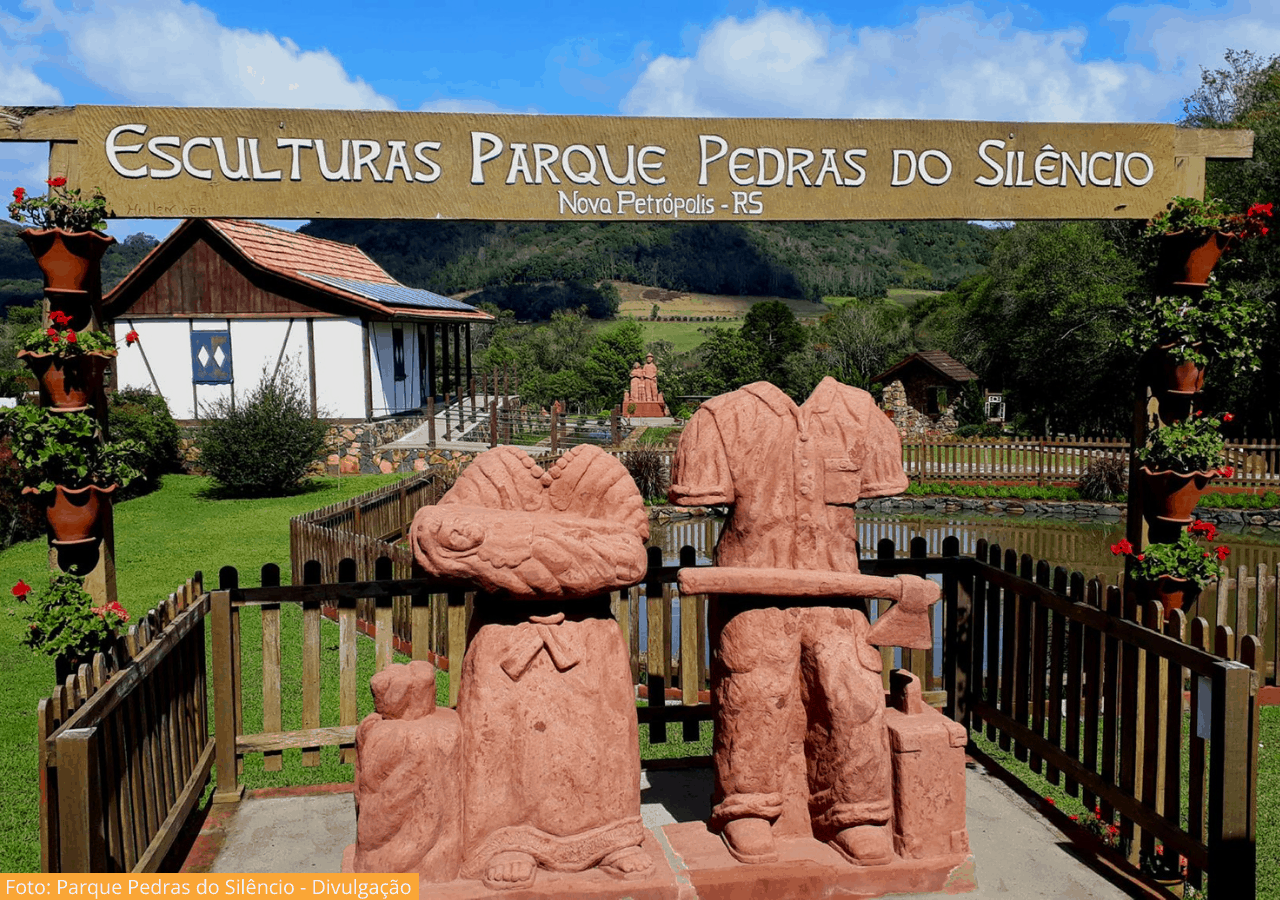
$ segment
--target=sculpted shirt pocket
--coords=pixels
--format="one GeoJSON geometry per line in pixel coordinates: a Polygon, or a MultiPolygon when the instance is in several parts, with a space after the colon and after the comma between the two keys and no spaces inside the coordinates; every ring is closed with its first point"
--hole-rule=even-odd
{"type": "Polygon", "coordinates": [[[846,458],[828,458],[824,460],[824,502],[831,505],[854,505],[859,498],[861,483],[861,466],[853,460],[846,458]]]}

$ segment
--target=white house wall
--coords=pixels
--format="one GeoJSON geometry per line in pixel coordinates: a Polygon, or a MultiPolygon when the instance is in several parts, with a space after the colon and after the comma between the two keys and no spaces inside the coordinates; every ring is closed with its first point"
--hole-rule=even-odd
{"type": "Polygon", "coordinates": [[[115,365],[117,387],[157,390],[164,397],[172,415],[178,419],[194,419],[190,338],[189,320],[131,320],[124,318],[115,320],[114,337],[119,349],[115,365]],[[138,345],[126,346],[125,336],[130,330],[137,330],[139,337],[138,345]]]}
{"type": "MultiPolygon", "coordinates": [[[[118,387],[159,390],[175,418],[191,420],[207,412],[208,405],[220,398],[243,400],[262,378],[263,371],[274,372],[278,361],[293,367],[309,399],[310,392],[306,319],[285,320],[169,319],[116,319],[114,335],[120,350],[115,369],[118,387]],[[232,384],[193,384],[190,331],[231,331],[232,384]],[[139,345],[125,347],[125,335],[132,329],[139,333],[139,345]],[[193,403],[199,402],[200,415],[193,403]]],[[[364,419],[363,330],[359,319],[314,320],[317,404],[322,418],[364,419]]]]}
{"type": "Polygon", "coordinates": [[[319,319],[314,321],[314,335],[317,403],[322,417],[364,420],[365,414],[363,328],[359,319],[319,319]]]}

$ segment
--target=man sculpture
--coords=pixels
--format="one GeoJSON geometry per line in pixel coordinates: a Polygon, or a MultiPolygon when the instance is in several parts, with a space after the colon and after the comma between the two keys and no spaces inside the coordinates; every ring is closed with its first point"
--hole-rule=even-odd
{"type": "Polygon", "coordinates": [[[853,506],[859,498],[900,494],[907,486],[898,434],[868,393],[825,378],[801,407],[771,383],[758,382],[703,403],[682,435],[673,468],[670,500],[681,505],[723,505],[732,508],[715,550],[715,567],[681,571],[681,591],[712,594],[712,636],[720,640],[712,664],[715,788],[711,823],[736,859],[753,864],[777,859],[774,828],[789,803],[803,815],[805,799],[812,832],[857,865],[882,865],[894,861],[892,769],[880,656],[873,643],[919,646],[919,628],[904,638],[913,616],[927,626],[921,615],[940,594],[936,584],[916,577],[878,578],[859,574],[853,506]],[[860,609],[816,606],[781,608],[778,597],[886,597],[900,602],[873,627],[860,609]]]}

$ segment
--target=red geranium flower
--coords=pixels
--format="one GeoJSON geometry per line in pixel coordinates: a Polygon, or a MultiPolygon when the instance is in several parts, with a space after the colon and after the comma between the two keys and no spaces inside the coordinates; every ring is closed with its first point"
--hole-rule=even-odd
{"type": "Polygon", "coordinates": [[[77,339],[77,335],[75,331],[67,331],[67,341],[70,343],[76,343],[77,339]]]}
{"type": "Polygon", "coordinates": [[[13,191],[13,196],[16,202],[21,203],[25,201],[25,188],[19,187],[13,191]]]}
{"type": "Polygon", "coordinates": [[[1137,554],[1136,559],[1139,561],[1143,561],[1145,558],[1145,554],[1137,554]]]}
{"type": "Polygon", "coordinates": [[[1218,560],[1222,561],[1226,559],[1230,552],[1228,546],[1218,546],[1216,550],[1218,560]]]}
{"type": "Polygon", "coordinates": [[[1128,554],[1133,552],[1133,545],[1127,539],[1123,539],[1115,544],[1111,545],[1111,551],[1113,555],[1128,554]]]}
{"type": "Polygon", "coordinates": [[[1251,205],[1247,213],[1248,216],[1259,215],[1272,216],[1273,203],[1259,204],[1251,205]]]}
{"type": "Polygon", "coordinates": [[[1233,413],[1225,413],[1222,418],[1224,422],[1229,422],[1233,421],[1234,417],[1233,413]]]}
{"type": "Polygon", "coordinates": [[[18,581],[11,590],[12,595],[20,599],[25,598],[33,589],[22,580],[18,581]]]}
{"type": "Polygon", "coordinates": [[[1234,475],[1234,467],[1228,465],[1220,468],[1218,471],[1224,478],[1232,478],[1234,475]]]}
{"type": "Polygon", "coordinates": [[[67,179],[61,175],[47,180],[47,184],[52,187],[64,187],[67,183],[67,179]]]}
{"type": "Polygon", "coordinates": [[[136,330],[130,330],[125,336],[126,345],[131,345],[140,339],[136,330]]]}

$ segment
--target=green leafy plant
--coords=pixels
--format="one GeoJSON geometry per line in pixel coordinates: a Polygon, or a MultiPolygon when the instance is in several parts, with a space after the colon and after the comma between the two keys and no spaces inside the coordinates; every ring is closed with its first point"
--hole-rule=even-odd
{"type": "Polygon", "coordinates": [[[1229,548],[1224,545],[1211,548],[1207,545],[1217,537],[1217,527],[1211,523],[1196,520],[1175,542],[1150,544],[1141,553],[1135,553],[1131,542],[1123,540],[1111,546],[1112,555],[1131,557],[1134,561],[1130,574],[1137,581],[1155,581],[1161,577],[1182,578],[1202,585],[1221,576],[1223,562],[1230,554],[1229,548]]]}
{"type": "Polygon", "coordinates": [[[46,180],[50,191],[44,196],[29,195],[23,187],[16,188],[13,193],[13,200],[8,206],[10,218],[21,223],[29,224],[38,229],[61,229],[72,232],[93,230],[102,231],[106,228],[105,219],[113,214],[107,208],[105,196],[96,187],[91,195],[83,196],[79,188],[67,189],[67,178],[59,176],[46,180]]]}
{"type": "Polygon", "coordinates": [[[94,599],[84,587],[84,579],[73,572],[52,575],[48,588],[32,597],[32,588],[21,580],[11,589],[11,593],[19,602],[30,606],[29,629],[23,634],[22,643],[37,653],[53,657],[76,658],[88,663],[96,652],[108,652],[117,637],[118,629],[131,618],[127,611],[116,601],[101,605],[94,605],[94,599]]]}
{"type": "Polygon", "coordinates": [[[52,492],[57,484],[70,489],[79,489],[92,484],[100,487],[125,486],[139,474],[133,463],[143,454],[143,449],[135,440],[104,443],[99,440],[97,421],[85,412],[58,412],[31,406],[18,406],[12,413],[12,449],[14,457],[22,468],[26,485],[41,493],[52,492]]]}
{"type": "Polygon", "coordinates": [[[181,462],[179,456],[180,432],[163,397],[150,390],[137,388],[121,388],[108,397],[108,420],[109,432],[115,439],[136,442],[141,451],[132,462],[142,475],[129,486],[128,496],[136,496],[159,487],[162,475],[181,471],[181,462]]]}
{"type": "Polygon", "coordinates": [[[226,490],[235,496],[278,496],[297,491],[301,480],[323,451],[328,427],[323,420],[311,418],[309,399],[292,367],[285,366],[273,375],[264,369],[261,382],[246,396],[239,398],[233,406],[229,399],[216,402],[207,408],[199,436],[200,464],[226,490]]]}
{"type": "Polygon", "coordinates": [[[1211,282],[1199,297],[1147,295],[1137,301],[1123,336],[1123,344],[1141,352],[1153,346],[1164,347],[1178,362],[1189,361],[1203,367],[1213,358],[1227,362],[1232,374],[1255,371],[1260,367],[1259,352],[1266,330],[1267,309],[1263,300],[1232,285],[1222,288],[1211,282]]]}
{"type": "Polygon", "coordinates": [[[1233,233],[1240,239],[1268,234],[1268,223],[1272,216],[1272,204],[1253,204],[1243,213],[1229,213],[1224,201],[1214,198],[1203,200],[1196,198],[1177,196],[1172,199],[1163,211],[1149,221],[1145,234],[1150,237],[1186,232],[1208,233],[1213,232],[1233,233]]]}
{"type": "Polygon", "coordinates": [[[1146,445],[1137,452],[1138,458],[1152,471],[1172,470],[1179,473],[1220,471],[1227,477],[1234,475],[1234,469],[1226,466],[1225,443],[1219,431],[1222,422],[1230,422],[1233,417],[1229,412],[1221,418],[1203,416],[1202,411],[1197,411],[1191,417],[1152,430],[1146,445]]]}
{"type": "Polygon", "coordinates": [[[70,327],[71,317],[55,309],[50,315],[53,325],[47,328],[39,327],[27,332],[20,341],[19,349],[32,353],[51,354],[64,358],[89,353],[97,353],[115,356],[116,344],[107,330],[78,332],[70,327]]]}

